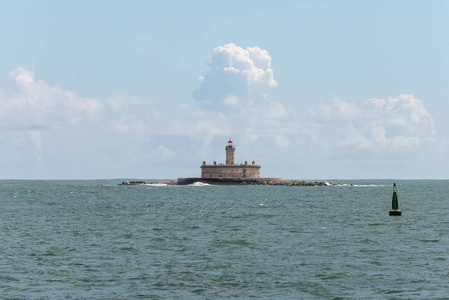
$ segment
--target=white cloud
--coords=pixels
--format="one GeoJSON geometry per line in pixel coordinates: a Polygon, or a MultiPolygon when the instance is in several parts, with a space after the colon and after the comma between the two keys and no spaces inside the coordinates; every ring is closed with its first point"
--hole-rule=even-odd
{"type": "Polygon", "coordinates": [[[318,107],[317,111],[313,113],[315,113],[322,121],[327,122],[353,122],[364,118],[361,109],[356,106],[355,104],[347,102],[340,98],[334,98],[330,104],[326,103],[321,103],[318,107]]]}
{"type": "Polygon", "coordinates": [[[390,137],[399,136],[416,136],[424,138],[436,135],[435,122],[429,112],[425,109],[423,101],[414,97],[412,94],[403,94],[396,97],[390,97],[386,100],[382,99],[370,99],[365,102],[369,105],[374,106],[375,109],[367,112],[367,115],[371,117],[375,123],[386,131],[386,136],[390,137]]]}
{"type": "Polygon", "coordinates": [[[381,110],[384,106],[386,102],[384,99],[371,98],[371,99],[366,100],[366,102],[367,104],[372,106],[376,108],[377,110],[381,110]]]}
{"type": "Polygon", "coordinates": [[[117,112],[118,112],[124,109],[122,108],[128,107],[132,107],[144,105],[147,103],[141,99],[129,95],[121,94],[115,94],[107,99],[107,103],[108,103],[112,111],[117,112]]]}
{"type": "Polygon", "coordinates": [[[286,148],[290,146],[291,144],[287,136],[283,135],[275,135],[273,138],[274,142],[276,147],[281,148],[286,148]]]}
{"type": "MultiPolygon", "coordinates": [[[[209,70],[206,75],[200,77],[201,85],[193,94],[194,99],[205,104],[213,104],[222,101],[227,98],[232,97],[239,98],[239,103],[257,100],[266,97],[267,93],[269,89],[277,86],[277,82],[274,78],[271,66],[271,58],[266,50],[263,50],[258,47],[249,47],[244,49],[232,43],[222,46],[216,47],[210,57],[209,70]]],[[[225,105],[230,101],[224,101],[225,105]]],[[[233,104],[238,103],[233,100],[233,104]]]]}
{"type": "Polygon", "coordinates": [[[37,150],[42,150],[42,136],[40,131],[36,130],[31,130],[27,131],[27,132],[30,139],[33,143],[35,146],[37,150]]]}
{"type": "Polygon", "coordinates": [[[402,151],[404,147],[411,148],[426,146],[430,142],[434,143],[436,134],[434,119],[425,108],[423,102],[410,94],[405,94],[395,97],[391,97],[386,100],[373,98],[366,100],[364,106],[358,106],[353,103],[349,103],[342,99],[336,98],[330,103],[322,103],[318,106],[311,109],[309,113],[310,119],[304,123],[309,124],[311,134],[320,139],[330,147],[333,145],[351,152],[366,149],[376,149],[380,152],[383,147],[386,151],[402,151]]]}
{"type": "Polygon", "coordinates": [[[229,95],[222,100],[224,104],[231,107],[235,107],[239,106],[240,102],[239,98],[233,95],[229,95]]]}
{"type": "Polygon", "coordinates": [[[15,85],[15,92],[10,95],[0,94],[0,126],[5,128],[25,128],[31,130],[38,128],[57,128],[67,126],[71,126],[79,124],[83,121],[88,121],[103,110],[103,106],[99,100],[90,98],[84,98],[71,91],[65,90],[56,85],[51,85],[41,80],[35,80],[35,73],[24,67],[19,66],[9,74],[15,85]]]}
{"type": "Polygon", "coordinates": [[[105,121],[108,126],[108,128],[115,132],[122,133],[128,133],[151,132],[159,121],[159,113],[154,110],[155,103],[129,95],[123,94],[115,94],[107,99],[106,102],[112,113],[108,114],[107,118],[105,121]]]}
{"type": "Polygon", "coordinates": [[[267,117],[271,119],[280,119],[288,117],[291,112],[292,111],[286,108],[280,103],[274,103],[276,104],[272,104],[267,112],[267,117]]]}
{"type": "Polygon", "coordinates": [[[119,119],[115,120],[114,119],[109,121],[109,128],[113,131],[121,133],[130,133],[134,132],[135,133],[143,132],[149,127],[145,115],[142,115],[134,113],[125,113],[127,114],[121,115],[119,119]]]}
{"type": "Polygon", "coordinates": [[[157,147],[157,148],[152,151],[153,157],[154,159],[158,160],[169,161],[173,159],[175,157],[176,153],[165,146],[160,144],[157,147]]]}

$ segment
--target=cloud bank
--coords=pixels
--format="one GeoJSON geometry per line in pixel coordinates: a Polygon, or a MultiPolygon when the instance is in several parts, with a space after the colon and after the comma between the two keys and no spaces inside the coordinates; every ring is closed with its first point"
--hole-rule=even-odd
{"type": "Polygon", "coordinates": [[[263,176],[294,178],[319,178],[340,177],[343,169],[347,177],[385,178],[392,175],[383,171],[390,169],[392,163],[403,171],[398,176],[407,177],[411,166],[417,170],[413,177],[419,177],[421,170],[427,170],[425,177],[430,177],[429,166],[439,165],[443,169],[448,166],[441,163],[447,154],[446,141],[438,134],[434,120],[422,101],[411,94],[401,94],[384,99],[373,98],[351,103],[342,98],[331,99],[300,110],[273,99],[260,100],[266,97],[268,90],[277,86],[271,67],[271,58],[266,50],[254,46],[244,49],[233,44],[214,48],[210,58],[209,70],[193,96],[204,105],[198,106],[191,100],[165,110],[155,101],[118,93],[104,99],[91,98],[35,78],[34,72],[24,67],[18,67],[9,73],[14,92],[7,95],[0,91],[0,141],[3,146],[0,150],[0,176],[20,178],[24,173],[10,173],[20,165],[26,165],[28,169],[27,177],[91,178],[87,173],[92,172],[98,177],[120,177],[147,174],[146,178],[171,178],[186,176],[197,176],[198,164],[203,161],[220,160],[222,146],[231,136],[240,149],[235,160],[255,160],[264,166],[263,176]],[[179,166],[194,171],[180,174],[179,166]],[[61,169],[70,160],[72,164],[61,169]],[[232,109],[243,105],[245,109],[232,109]],[[38,172],[48,172],[45,176],[38,172]]]}
{"type": "Polygon", "coordinates": [[[363,106],[359,107],[352,103],[348,103],[341,99],[335,99],[330,103],[319,105],[317,109],[312,112],[313,117],[311,121],[316,122],[317,126],[326,126],[329,131],[331,126],[336,126],[340,130],[336,132],[337,138],[336,147],[345,147],[358,150],[375,147],[382,147],[391,151],[417,146],[434,142],[437,135],[435,128],[435,122],[429,112],[424,108],[424,104],[422,100],[416,98],[411,94],[403,94],[395,97],[391,97],[386,100],[374,98],[366,100],[363,106]]]}

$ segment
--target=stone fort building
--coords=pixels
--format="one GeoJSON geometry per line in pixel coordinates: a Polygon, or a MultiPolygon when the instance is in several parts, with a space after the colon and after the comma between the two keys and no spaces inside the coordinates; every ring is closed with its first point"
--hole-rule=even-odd
{"type": "Polygon", "coordinates": [[[215,160],[212,164],[207,164],[204,160],[201,168],[201,178],[260,178],[260,165],[256,165],[254,161],[249,165],[247,161],[243,164],[235,164],[234,153],[236,149],[231,139],[230,139],[227,146],[225,147],[226,155],[226,161],[224,165],[223,163],[217,164],[215,160]]]}
{"type": "Polygon", "coordinates": [[[206,164],[205,160],[201,166],[201,178],[178,178],[178,185],[182,185],[191,184],[196,182],[200,182],[212,184],[246,184],[266,182],[282,182],[283,178],[260,178],[260,165],[256,165],[254,161],[250,164],[246,161],[242,164],[236,164],[235,162],[234,155],[236,148],[230,138],[226,147],[225,146],[226,156],[225,164],[214,161],[213,164],[206,164]]]}

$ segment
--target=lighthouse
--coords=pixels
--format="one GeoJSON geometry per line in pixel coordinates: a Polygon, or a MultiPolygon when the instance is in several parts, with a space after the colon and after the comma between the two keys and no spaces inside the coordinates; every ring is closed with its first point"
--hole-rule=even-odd
{"type": "Polygon", "coordinates": [[[226,151],[226,165],[234,165],[234,152],[236,148],[235,147],[231,139],[229,139],[228,144],[225,149],[226,151]]]}

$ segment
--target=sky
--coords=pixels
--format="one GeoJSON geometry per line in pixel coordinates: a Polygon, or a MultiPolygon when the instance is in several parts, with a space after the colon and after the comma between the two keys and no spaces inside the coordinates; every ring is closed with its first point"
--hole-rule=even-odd
{"type": "Polygon", "coordinates": [[[449,179],[449,2],[442,0],[416,1],[410,0],[348,1],[303,0],[292,1],[40,1],[2,1],[0,15],[0,179],[175,179],[179,177],[199,177],[201,163],[224,162],[226,142],[231,138],[236,146],[235,161],[241,163],[254,161],[262,166],[261,177],[282,177],[286,179],[449,179]]]}

